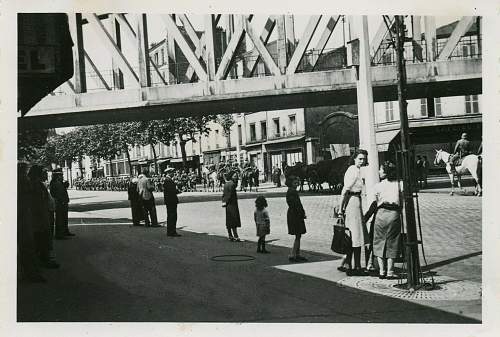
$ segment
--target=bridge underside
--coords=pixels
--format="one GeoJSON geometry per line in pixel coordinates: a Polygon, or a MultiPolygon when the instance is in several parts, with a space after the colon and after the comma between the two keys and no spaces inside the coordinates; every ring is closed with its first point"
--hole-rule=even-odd
{"type": "MultiPolygon", "coordinates": [[[[265,77],[215,82],[180,84],[171,86],[130,89],[73,95],[66,95],[47,97],[46,101],[18,121],[21,127],[36,128],[48,128],[142,120],[162,119],[172,117],[227,113],[235,113],[350,104],[356,104],[356,90],[355,71],[351,69],[331,71],[295,74],[291,76],[265,77]]],[[[413,64],[407,66],[408,82],[407,99],[455,96],[478,94],[482,93],[481,60],[461,60],[434,64],[413,64]],[[427,75],[435,73],[445,76],[427,75]]],[[[377,102],[397,100],[396,77],[395,67],[373,67],[372,71],[374,100],[377,102]]]]}

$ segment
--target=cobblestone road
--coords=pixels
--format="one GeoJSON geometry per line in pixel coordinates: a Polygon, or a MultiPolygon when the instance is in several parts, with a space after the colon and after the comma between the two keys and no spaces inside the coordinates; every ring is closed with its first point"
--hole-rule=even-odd
{"type": "MultiPolygon", "coordinates": [[[[439,193],[420,193],[419,204],[425,253],[430,267],[439,274],[461,279],[481,282],[482,245],[481,198],[472,196],[451,196],[439,193]]],[[[302,249],[318,253],[332,254],[330,247],[333,220],[333,206],[338,203],[338,196],[328,195],[305,195],[301,197],[308,218],[306,222],[307,232],[302,241],[302,249]]],[[[214,235],[226,236],[224,211],[219,200],[213,202],[214,194],[210,194],[212,201],[180,203],[178,211],[179,217],[178,225],[181,229],[214,235]]],[[[287,234],[286,217],[287,206],[284,196],[275,196],[268,199],[271,222],[271,233],[267,238],[272,245],[291,247],[293,238],[287,234]]],[[[253,218],[254,200],[240,198],[239,203],[242,222],[240,236],[247,240],[256,240],[253,218]]],[[[130,216],[130,210],[123,204],[120,208],[101,209],[82,212],[71,212],[70,218],[105,218],[122,219],[125,223],[130,216]]],[[[99,201],[104,204],[116,200],[124,199],[124,193],[71,191],[72,203],[99,201]]],[[[166,221],[166,211],[164,205],[157,205],[159,221],[166,221]]],[[[160,200],[159,194],[156,199],[160,200]]]]}

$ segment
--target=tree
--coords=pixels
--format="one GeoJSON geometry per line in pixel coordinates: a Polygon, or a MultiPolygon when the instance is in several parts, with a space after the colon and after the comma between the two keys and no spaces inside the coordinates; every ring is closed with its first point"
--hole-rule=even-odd
{"type": "MultiPolygon", "coordinates": [[[[102,124],[100,125],[95,125],[86,127],[84,132],[87,143],[85,147],[87,155],[92,156],[98,159],[101,158],[110,161],[124,149],[119,135],[116,131],[116,126],[112,124],[102,124]]],[[[113,165],[110,165],[110,175],[113,176],[113,165]]]]}
{"type": "Polygon", "coordinates": [[[34,161],[38,161],[43,154],[48,135],[48,130],[44,129],[18,129],[18,159],[23,160],[34,161]]]}
{"type": "Polygon", "coordinates": [[[174,127],[174,131],[177,136],[181,150],[182,158],[183,162],[183,166],[186,167],[187,161],[187,157],[186,153],[185,146],[188,141],[196,142],[195,134],[197,133],[201,135],[208,135],[210,129],[208,125],[209,121],[215,121],[217,117],[209,115],[210,116],[183,117],[173,119],[171,123],[168,124],[174,127]]]}
{"type": "Polygon", "coordinates": [[[217,115],[216,120],[218,124],[222,126],[223,135],[227,138],[228,146],[229,148],[230,140],[230,131],[235,122],[234,118],[232,114],[220,114],[222,115],[217,115]]]}

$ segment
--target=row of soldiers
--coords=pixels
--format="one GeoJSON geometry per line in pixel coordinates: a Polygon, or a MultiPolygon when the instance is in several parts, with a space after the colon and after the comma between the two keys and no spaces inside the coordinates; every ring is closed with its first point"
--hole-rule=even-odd
{"type": "MultiPolygon", "coordinates": [[[[126,191],[131,181],[131,177],[124,177],[118,179],[96,178],[87,179],[79,178],[75,179],[74,185],[77,190],[111,191],[126,191]]],[[[196,191],[196,185],[199,181],[198,175],[193,171],[189,172],[185,171],[176,171],[172,174],[172,178],[181,191],[196,191]]],[[[161,175],[153,175],[149,178],[152,184],[155,192],[162,192],[165,179],[165,174],[161,175]]]]}

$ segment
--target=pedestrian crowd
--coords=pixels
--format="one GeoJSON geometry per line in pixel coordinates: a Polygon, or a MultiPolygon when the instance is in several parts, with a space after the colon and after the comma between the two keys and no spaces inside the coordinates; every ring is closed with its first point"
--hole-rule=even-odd
{"type": "Polygon", "coordinates": [[[56,169],[52,171],[52,178],[49,184],[47,171],[38,165],[29,166],[26,162],[19,162],[18,167],[18,179],[17,183],[18,195],[17,211],[18,223],[18,270],[21,281],[36,282],[47,282],[42,273],[42,269],[52,269],[59,268],[59,264],[55,260],[55,252],[53,240],[65,240],[75,235],[68,230],[68,207],[69,199],[67,191],[68,184],[63,180],[62,169],[56,169]]]}
{"type": "MultiPolygon", "coordinates": [[[[363,167],[368,165],[368,153],[364,150],[357,150],[353,156],[353,163],[345,173],[340,205],[335,206],[351,238],[350,246],[338,268],[349,276],[363,276],[375,273],[374,265],[378,265],[378,274],[380,278],[395,279],[394,262],[401,254],[402,247],[401,222],[401,199],[402,185],[398,182],[395,165],[387,161],[382,164],[379,171],[381,181],[371,189],[367,199],[371,201],[368,210],[363,214],[362,193],[366,190],[363,167]],[[365,268],[361,263],[362,246],[365,248],[365,268]]],[[[301,237],[306,234],[306,212],[302,204],[297,189],[300,184],[300,178],[292,174],[286,177],[285,183],[288,188],[286,195],[287,211],[287,231],[294,239],[288,259],[291,263],[306,262],[307,258],[301,254],[301,237]]],[[[240,211],[238,205],[237,189],[240,172],[235,168],[225,174],[225,182],[222,197],[222,206],[225,211],[225,223],[229,242],[241,242],[237,229],[241,227],[240,211]]],[[[148,226],[150,222],[157,226],[156,213],[154,209],[154,198],[150,192],[153,188],[146,173],[133,180],[129,189],[134,225],[138,224],[138,214],[142,214],[148,226]],[[148,218],[147,213],[151,213],[151,222],[148,218]]],[[[172,170],[166,169],[163,187],[164,199],[167,209],[167,236],[181,236],[176,232],[178,195],[180,192],[173,178],[172,170]]],[[[271,252],[266,247],[266,236],[271,233],[271,216],[267,208],[268,203],[264,196],[258,196],[255,202],[254,218],[257,238],[257,253],[267,254],[271,252]]]]}

